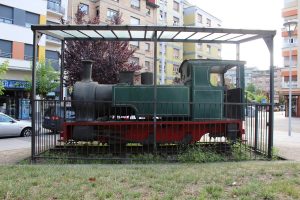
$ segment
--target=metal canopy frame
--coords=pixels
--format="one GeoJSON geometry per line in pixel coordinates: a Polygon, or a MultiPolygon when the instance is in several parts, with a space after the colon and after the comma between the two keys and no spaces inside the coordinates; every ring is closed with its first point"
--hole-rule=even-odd
{"type": "Polygon", "coordinates": [[[159,42],[188,42],[217,43],[238,44],[266,37],[275,36],[276,31],[264,30],[231,29],[219,28],[205,28],[185,26],[127,26],[93,25],[33,25],[32,30],[37,32],[55,37],[61,40],[94,40],[117,41],[154,41],[155,38],[159,42]]]}
{"type": "MultiPolygon", "coordinates": [[[[33,25],[31,28],[33,32],[33,57],[32,80],[32,91],[31,95],[32,105],[32,124],[35,125],[35,117],[36,109],[34,103],[36,99],[36,71],[37,45],[40,38],[44,34],[61,39],[61,48],[62,52],[61,56],[60,95],[60,100],[62,100],[63,82],[62,84],[63,77],[62,76],[64,71],[63,67],[64,59],[63,53],[65,46],[65,41],[70,40],[89,40],[112,41],[144,41],[154,42],[154,125],[154,131],[156,124],[157,79],[157,42],[179,42],[202,43],[231,44],[236,44],[236,60],[239,60],[240,56],[240,44],[243,43],[259,39],[263,39],[267,45],[270,55],[270,107],[271,111],[269,113],[269,147],[273,147],[273,132],[274,82],[274,38],[276,34],[276,30],[260,30],[238,29],[214,28],[208,28],[184,26],[140,26],[106,25],[33,25]]],[[[32,145],[32,159],[35,154],[35,128],[33,128],[32,145]]],[[[272,148],[269,148],[268,154],[270,158],[272,154],[272,148]]],[[[239,75],[237,72],[237,79],[239,75]]]]}

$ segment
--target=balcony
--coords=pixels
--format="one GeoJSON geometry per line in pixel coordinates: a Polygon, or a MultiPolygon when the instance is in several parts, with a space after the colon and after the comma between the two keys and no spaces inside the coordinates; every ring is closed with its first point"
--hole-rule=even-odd
{"type": "Polygon", "coordinates": [[[0,17],[0,22],[9,24],[13,24],[13,20],[8,18],[0,17]]]}
{"type": "Polygon", "coordinates": [[[62,15],[66,14],[65,13],[65,8],[64,8],[59,4],[55,2],[49,1],[47,3],[47,9],[53,11],[62,15]]]}
{"type": "Polygon", "coordinates": [[[61,44],[61,40],[57,38],[50,36],[46,35],[46,40],[47,44],[48,42],[53,44],[60,45],[61,44]]]}
{"type": "Polygon", "coordinates": [[[12,53],[10,53],[4,52],[0,50],[0,57],[7,58],[12,58],[12,53]]]}
{"type": "Polygon", "coordinates": [[[284,8],[296,7],[297,5],[297,0],[284,0],[284,8]]]}
{"type": "MultiPolygon", "coordinates": [[[[289,88],[289,82],[282,82],[281,87],[287,89],[285,88],[289,88]]],[[[291,88],[297,88],[297,81],[291,81],[291,88]]]]}

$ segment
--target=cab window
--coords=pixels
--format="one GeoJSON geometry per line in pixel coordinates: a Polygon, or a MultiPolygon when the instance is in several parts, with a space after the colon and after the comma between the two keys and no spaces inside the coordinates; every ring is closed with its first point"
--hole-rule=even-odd
{"type": "Polygon", "coordinates": [[[210,73],[210,83],[211,85],[216,87],[223,86],[222,75],[223,74],[215,73],[210,73]]]}

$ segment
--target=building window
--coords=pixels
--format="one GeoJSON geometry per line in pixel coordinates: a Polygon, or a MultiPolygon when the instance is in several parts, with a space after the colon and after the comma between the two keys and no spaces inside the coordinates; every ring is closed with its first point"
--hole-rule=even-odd
{"type": "Polygon", "coordinates": [[[140,25],[140,19],[133,17],[131,17],[130,20],[130,24],[133,25],[140,25]]]}
{"type": "Polygon", "coordinates": [[[2,5],[0,5],[0,22],[11,24],[13,23],[13,8],[2,5]]]}
{"type": "Polygon", "coordinates": [[[210,27],[211,27],[211,20],[209,19],[207,19],[207,26],[210,27]]]}
{"type": "MultiPolygon", "coordinates": [[[[140,25],[140,19],[133,17],[131,17],[130,20],[130,24],[133,25],[140,25]]],[[[139,42],[137,41],[131,41],[130,44],[131,45],[136,48],[139,48],[139,42]]]]}
{"type": "Polygon", "coordinates": [[[167,13],[162,11],[161,9],[160,12],[160,20],[166,20],[167,18],[167,13]]]}
{"type": "Polygon", "coordinates": [[[131,63],[137,65],[139,65],[139,58],[137,57],[131,57],[130,60],[131,63]]]}
{"type": "Polygon", "coordinates": [[[96,8],[96,17],[99,17],[100,14],[99,7],[98,5],[96,8]]]}
{"type": "Polygon", "coordinates": [[[150,43],[145,43],[145,49],[146,51],[150,51],[150,43]]]}
{"type": "Polygon", "coordinates": [[[180,50],[175,48],[173,50],[173,57],[175,58],[179,58],[180,50]]]}
{"type": "Polygon", "coordinates": [[[140,0],[131,0],[131,7],[136,9],[140,9],[140,0]]]}
{"type": "Polygon", "coordinates": [[[117,15],[118,11],[112,9],[108,9],[107,12],[107,17],[109,20],[113,19],[114,16],[117,15]]]}
{"type": "Polygon", "coordinates": [[[209,45],[207,45],[207,53],[211,53],[211,46],[209,45]]]}
{"type": "Polygon", "coordinates": [[[12,58],[12,42],[10,41],[4,40],[0,40],[0,57],[11,58],[12,58]]]}
{"type": "Polygon", "coordinates": [[[29,44],[25,44],[25,46],[24,50],[25,48],[24,53],[24,60],[32,60],[33,56],[33,45],[29,44]]]}
{"type": "Polygon", "coordinates": [[[179,65],[173,64],[173,75],[178,75],[179,73],[179,65]]]}
{"type": "Polygon", "coordinates": [[[57,70],[59,69],[59,55],[57,51],[46,50],[46,61],[49,62],[54,69],[57,70]]]}
{"type": "Polygon", "coordinates": [[[180,19],[174,16],[173,19],[173,26],[179,26],[179,22],[181,22],[178,20],[180,19]]]}
{"type": "MultiPolygon", "coordinates": [[[[164,73],[168,72],[167,71],[167,66],[165,61],[164,66],[164,73]]],[[[162,63],[160,63],[159,66],[159,73],[163,72],[162,71],[162,63]]]]}
{"type": "Polygon", "coordinates": [[[29,28],[32,26],[30,25],[35,25],[39,24],[39,15],[34,13],[28,12],[26,12],[25,21],[25,26],[29,28]]]}
{"type": "Polygon", "coordinates": [[[198,23],[202,23],[202,15],[201,14],[197,14],[197,21],[198,23]]]}
{"type": "Polygon", "coordinates": [[[146,13],[149,17],[151,14],[151,9],[147,7],[146,9],[146,13]]]}
{"type": "Polygon", "coordinates": [[[149,71],[151,71],[150,66],[150,61],[145,61],[145,68],[149,71]]]}
{"type": "Polygon", "coordinates": [[[197,43],[197,47],[202,50],[203,45],[201,44],[203,43],[197,43]]]}
{"type": "MultiPolygon", "coordinates": [[[[163,48],[162,44],[160,44],[160,54],[162,54],[162,48],[163,48]]],[[[164,55],[166,55],[166,45],[164,43],[164,55]]]]}
{"type": "Polygon", "coordinates": [[[218,49],[218,56],[221,57],[221,49],[218,49]]]}
{"type": "Polygon", "coordinates": [[[79,5],[79,10],[87,15],[88,13],[89,15],[89,5],[88,5],[81,3],[79,5]]]}
{"type": "Polygon", "coordinates": [[[179,3],[175,1],[173,1],[173,10],[177,11],[178,13],[179,9],[179,3]]]}
{"type": "Polygon", "coordinates": [[[65,14],[65,10],[61,5],[61,0],[48,0],[47,3],[47,9],[63,14],[65,14]]]}

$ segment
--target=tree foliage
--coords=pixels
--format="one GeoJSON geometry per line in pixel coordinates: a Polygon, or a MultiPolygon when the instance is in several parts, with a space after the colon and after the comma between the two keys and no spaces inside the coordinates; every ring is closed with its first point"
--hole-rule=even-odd
{"type": "MultiPolygon", "coordinates": [[[[51,62],[47,61],[46,63],[44,60],[42,60],[37,64],[36,71],[36,94],[41,96],[43,98],[50,92],[51,92],[59,86],[59,73],[52,67],[51,62]]],[[[28,83],[29,81],[28,88],[26,89],[31,90],[32,88],[32,82],[29,78],[28,83]]]]}
{"type": "Polygon", "coordinates": [[[1,82],[2,77],[6,72],[8,68],[9,63],[8,61],[4,61],[1,65],[0,63],[0,95],[3,95],[4,87],[2,81],[1,82]]]}
{"type": "MultiPolygon", "coordinates": [[[[140,69],[140,66],[134,63],[129,62],[129,60],[134,54],[135,50],[129,48],[129,42],[107,41],[83,41],[69,40],[66,42],[66,46],[64,54],[65,58],[65,62],[64,64],[66,79],[65,81],[67,86],[72,86],[76,81],[80,80],[81,67],[82,67],[81,61],[85,59],[86,60],[94,60],[93,67],[92,76],[93,80],[99,83],[104,84],[112,84],[118,82],[118,75],[120,71],[135,71],[140,69]]],[[[75,15],[75,24],[99,24],[100,22],[99,18],[97,18],[86,20],[86,15],[81,11],[79,9],[75,15]]],[[[112,18],[111,23],[113,25],[117,25],[122,23],[121,14],[118,13],[112,18]]]]}
{"type": "Polygon", "coordinates": [[[253,83],[249,83],[246,88],[246,90],[252,93],[255,93],[256,89],[254,84],[253,83]]]}
{"type": "Polygon", "coordinates": [[[262,103],[263,98],[264,99],[268,99],[267,96],[264,91],[258,88],[257,89],[253,83],[251,83],[246,87],[247,99],[249,101],[254,101],[260,103],[262,103]]]}

